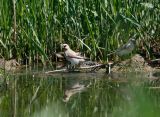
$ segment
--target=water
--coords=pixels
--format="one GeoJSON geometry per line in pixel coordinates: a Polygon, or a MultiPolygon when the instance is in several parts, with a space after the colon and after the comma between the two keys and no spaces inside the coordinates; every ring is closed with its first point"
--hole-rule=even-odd
{"type": "Polygon", "coordinates": [[[63,73],[57,74],[47,75],[41,72],[37,73],[29,72],[23,72],[25,73],[15,74],[7,77],[6,81],[1,82],[0,93],[0,117],[9,117],[13,116],[18,117],[159,117],[160,113],[160,90],[158,87],[158,80],[153,83],[152,78],[148,78],[145,73],[140,73],[114,74],[110,76],[104,73],[63,73]]]}

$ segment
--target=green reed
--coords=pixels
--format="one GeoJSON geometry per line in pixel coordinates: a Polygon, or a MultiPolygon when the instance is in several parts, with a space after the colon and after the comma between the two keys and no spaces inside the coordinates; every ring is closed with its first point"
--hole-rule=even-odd
{"type": "Polygon", "coordinates": [[[115,0],[111,1],[107,0],[64,0],[31,0],[33,1],[27,0],[1,0],[0,3],[0,41],[1,55],[7,59],[13,58],[17,58],[19,60],[26,61],[30,63],[36,61],[41,60],[44,64],[46,60],[51,60],[54,52],[60,51],[60,43],[67,43],[75,50],[79,49],[86,54],[91,58],[95,60],[103,60],[105,61],[109,58],[105,55],[116,49],[121,45],[125,43],[129,38],[136,34],[138,46],[144,46],[150,57],[150,44],[153,39],[156,41],[159,39],[159,32],[160,28],[159,24],[160,18],[160,10],[159,0],[150,1],[123,0],[115,0]],[[15,1],[16,25],[15,24],[14,9],[13,5],[14,1],[15,1]],[[13,35],[16,29],[16,37],[13,35]],[[142,41],[142,45],[138,44],[142,41]]]}

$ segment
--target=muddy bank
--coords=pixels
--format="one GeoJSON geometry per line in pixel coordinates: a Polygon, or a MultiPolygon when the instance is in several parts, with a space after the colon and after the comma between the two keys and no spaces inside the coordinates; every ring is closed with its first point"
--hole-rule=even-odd
{"type": "Polygon", "coordinates": [[[20,65],[16,60],[17,59],[6,60],[4,59],[0,59],[0,69],[9,71],[13,71],[18,69],[20,65]]]}
{"type": "Polygon", "coordinates": [[[83,72],[81,73],[86,72],[91,72],[104,73],[108,73],[112,72],[115,73],[132,72],[149,72],[160,71],[160,69],[157,69],[146,62],[144,58],[138,54],[137,54],[133,56],[129,59],[123,61],[119,61],[111,62],[104,64],[103,63],[98,65],[98,64],[87,66],[87,67],[83,65],[83,64],[79,66],[79,67],[72,71],[67,71],[67,69],[65,66],[63,69],[59,69],[52,72],[83,72]]]}
{"type": "Polygon", "coordinates": [[[156,70],[156,69],[152,67],[145,61],[143,57],[138,54],[135,55],[130,59],[125,60],[125,61],[118,62],[110,69],[114,72],[150,72],[156,70]]]}
{"type": "MultiPolygon", "coordinates": [[[[151,67],[149,63],[145,61],[143,57],[138,54],[137,54],[135,55],[129,59],[122,61],[116,62],[112,62],[112,64],[110,68],[110,69],[112,73],[116,73],[133,72],[144,72],[148,73],[153,72],[160,71],[160,69],[156,69],[155,67],[151,67]]],[[[108,73],[109,67],[108,62],[107,64],[103,64],[99,66],[96,65],[87,67],[82,66],[79,68],[73,71],[74,72],[84,73],[89,72],[106,73],[108,73]],[[97,67],[94,67],[95,66],[97,67]]],[[[0,69],[1,69],[5,70],[4,69],[8,71],[14,71],[18,69],[19,69],[23,68],[21,66],[15,59],[9,60],[0,59],[0,69]]],[[[65,68],[60,68],[60,71],[59,69],[54,72],[52,72],[52,70],[51,69],[51,73],[54,73],[70,72],[72,73],[72,71],[67,71],[67,70],[66,66],[65,68]]],[[[65,64],[65,61],[64,62],[65,64]]]]}

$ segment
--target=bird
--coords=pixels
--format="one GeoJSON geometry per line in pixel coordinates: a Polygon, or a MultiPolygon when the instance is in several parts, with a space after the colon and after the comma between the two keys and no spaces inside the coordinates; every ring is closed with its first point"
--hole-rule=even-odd
{"type": "Polygon", "coordinates": [[[61,46],[64,50],[64,54],[67,61],[70,62],[71,67],[76,67],[74,66],[78,65],[86,60],[87,58],[82,56],[78,53],[77,53],[70,48],[68,44],[61,44],[61,46]]]}
{"type": "Polygon", "coordinates": [[[82,69],[91,69],[93,71],[98,68],[100,68],[104,66],[105,64],[98,63],[94,61],[92,61],[88,58],[80,55],[81,54],[74,51],[70,48],[68,44],[61,44],[61,46],[64,50],[64,55],[66,59],[70,64],[70,65],[66,67],[70,70],[71,70],[75,71],[73,70],[78,67],[82,69]]]}
{"type": "Polygon", "coordinates": [[[134,50],[135,46],[135,44],[136,40],[134,38],[130,38],[128,42],[119,48],[115,51],[111,53],[107,54],[108,56],[115,53],[119,56],[121,56],[126,55],[130,53],[134,50]]]}

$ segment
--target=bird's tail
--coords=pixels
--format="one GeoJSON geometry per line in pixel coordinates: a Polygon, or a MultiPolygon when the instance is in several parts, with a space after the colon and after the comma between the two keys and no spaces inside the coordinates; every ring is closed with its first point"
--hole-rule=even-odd
{"type": "Polygon", "coordinates": [[[81,62],[80,68],[85,69],[91,68],[92,69],[101,68],[105,68],[106,64],[103,64],[92,61],[86,61],[82,63],[81,62]]]}

